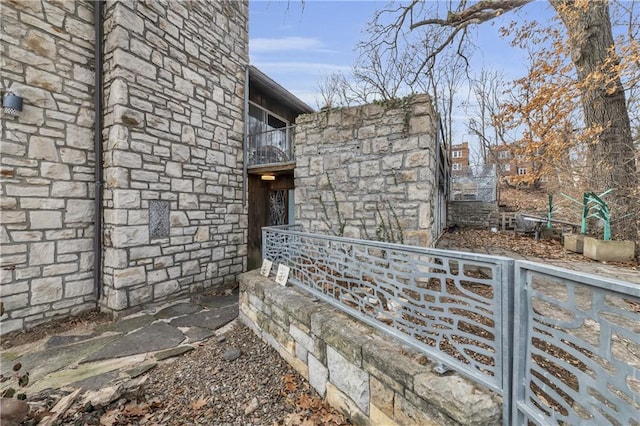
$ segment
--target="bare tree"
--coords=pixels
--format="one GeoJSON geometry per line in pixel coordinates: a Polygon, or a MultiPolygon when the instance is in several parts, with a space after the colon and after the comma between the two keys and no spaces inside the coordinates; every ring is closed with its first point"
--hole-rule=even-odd
{"type": "Polygon", "coordinates": [[[329,74],[321,76],[317,86],[319,98],[316,98],[316,102],[320,107],[322,109],[327,108],[331,108],[348,105],[348,93],[350,89],[350,86],[344,74],[336,71],[329,74]]]}
{"type": "Polygon", "coordinates": [[[505,78],[501,72],[488,70],[483,68],[477,77],[470,80],[470,101],[466,103],[465,110],[469,118],[467,128],[469,132],[477,137],[480,145],[480,155],[483,163],[489,162],[493,146],[507,143],[507,131],[501,118],[501,104],[505,89],[505,78]]]}
{"type": "MultiPolygon", "coordinates": [[[[578,84],[585,127],[592,130],[590,142],[587,146],[588,159],[594,171],[589,178],[589,184],[592,190],[616,188],[613,208],[618,217],[637,214],[637,206],[640,200],[636,155],[620,68],[620,61],[613,36],[608,2],[601,0],[596,1],[580,0],[549,0],[563,26],[574,72],[578,84]]],[[[449,3],[445,9],[441,2],[425,2],[414,0],[407,4],[394,4],[377,15],[372,27],[375,31],[370,44],[381,49],[395,49],[401,37],[408,31],[427,28],[438,28],[444,34],[442,42],[429,46],[417,72],[433,65],[433,60],[447,48],[460,46],[461,41],[465,39],[470,26],[484,23],[504,14],[524,6],[533,0],[484,0],[472,3],[465,1],[449,3]]],[[[640,240],[640,225],[637,220],[631,227],[620,221],[616,231],[622,236],[640,240]]]]}

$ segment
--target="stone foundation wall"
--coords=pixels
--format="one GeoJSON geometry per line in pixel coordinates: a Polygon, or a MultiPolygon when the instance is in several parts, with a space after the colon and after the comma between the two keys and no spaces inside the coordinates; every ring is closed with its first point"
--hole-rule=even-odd
{"type": "Polygon", "coordinates": [[[372,104],[358,107],[324,111],[297,117],[296,123],[295,218],[308,232],[324,232],[347,237],[400,242],[398,231],[402,230],[405,244],[429,246],[437,239],[434,222],[436,165],[435,116],[429,96],[421,95],[392,104],[372,104]]]}
{"type": "Polygon", "coordinates": [[[0,16],[2,37],[0,44],[0,88],[12,91],[24,99],[23,112],[15,118],[1,112],[0,175],[0,295],[5,313],[1,318],[1,333],[31,326],[46,321],[55,316],[71,314],[95,307],[93,292],[94,174],[93,128],[94,124],[93,95],[94,28],[93,21],[93,1],[44,2],[29,0],[2,1],[0,16]]]}
{"type": "Polygon", "coordinates": [[[487,229],[495,226],[499,226],[499,208],[497,202],[463,201],[452,201],[448,203],[448,218],[447,222],[448,226],[456,225],[462,228],[470,228],[487,229]]]}
{"type": "Polygon", "coordinates": [[[319,394],[358,425],[501,425],[502,410],[500,397],[455,373],[441,376],[432,372],[434,365],[414,350],[326,304],[318,301],[302,290],[291,287],[283,287],[253,271],[240,275],[240,319],[278,351],[280,355],[302,375],[319,394]]]}

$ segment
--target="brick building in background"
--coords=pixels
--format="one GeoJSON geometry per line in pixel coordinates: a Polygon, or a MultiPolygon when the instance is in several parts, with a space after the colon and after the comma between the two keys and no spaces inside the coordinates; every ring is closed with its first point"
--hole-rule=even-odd
{"type": "Polygon", "coordinates": [[[450,158],[451,170],[452,176],[460,176],[465,175],[468,173],[470,153],[467,141],[460,144],[451,145],[450,154],[450,158]]]}
{"type": "Polygon", "coordinates": [[[497,165],[498,175],[505,179],[508,183],[517,183],[526,180],[526,176],[532,172],[533,163],[523,155],[518,152],[518,147],[513,145],[505,144],[500,145],[495,145],[490,147],[488,159],[488,163],[497,165]]]}

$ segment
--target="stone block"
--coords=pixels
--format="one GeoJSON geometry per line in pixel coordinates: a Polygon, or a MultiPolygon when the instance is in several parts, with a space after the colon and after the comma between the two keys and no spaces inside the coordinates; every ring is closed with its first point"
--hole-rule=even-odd
{"type": "Polygon", "coordinates": [[[51,191],[51,195],[55,197],[68,198],[86,198],[88,194],[87,184],[83,182],[71,181],[55,181],[52,185],[51,191]]]}
{"type": "Polygon", "coordinates": [[[402,354],[398,346],[397,342],[382,338],[380,335],[376,335],[362,346],[362,354],[364,361],[364,369],[374,374],[378,371],[382,372],[394,382],[399,384],[404,388],[413,389],[414,376],[425,372],[426,367],[411,359],[407,356],[402,354]]]}
{"type": "Polygon", "coordinates": [[[327,383],[326,397],[325,398],[329,405],[343,413],[347,417],[355,424],[360,425],[364,425],[369,424],[367,417],[369,407],[367,407],[367,413],[363,413],[353,401],[349,397],[330,382],[327,383]]]}
{"type": "Polygon", "coordinates": [[[329,379],[335,386],[352,400],[362,412],[368,413],[369,403],[369,377],[368,373],[350,362],[338,352],[330,346],[327,346],[327,365],[329,372],[329,379]]]}
{"type": "Polygon", "coordinates": [[[114,248],[122,248],[131,247],[139,245],[149,245],[149,231],[148,226],[142,226],[123,226],[115,227],[112,232],[112,241],[114,248]]]}
{"type": "Polygon", "coordinates": [[[139,288],[130,290],[129,293],[129,303],[133,306],[139,306],[142,304],[151,302],[153,299],[153,288],[150,286],[144,286],[139,288]]]}
{"type": "Polygon", "coordinates": [[[67,206],[65,210],[65,214],[64,219],[65,223],[92,222],[94,221],[94,208],[95,208],[93,200],[85,200],[71,199],[67,201],[67,206]]]}
{"type": "Polygon", "coordinates": [[[62,213],[58,211],[46,211],[33,211],[29,212],[29,216],[31,227],[31,229],[57,229],[62,228],[62,213]]]}
{"type": "Polygon", "coordinates": [[[71,179],[70,178],[69,166],[64,164],[48,162],[43,161],[40,166],[41,172],[41,176],[47,178],[65,180],[71,179]]]}
{"type": "Polygon", "coordinates": [[[47,277],[49,278],[32,279],[30,305],[32,306],[40,304],[53,302],[61,299],[63,294],[62,277],[47,277]]]}
{"type": "Polygon", "coordinates": [[[490,391],[481,389],[478,385],[457,375],[441,376],[428,372],[416,376],[414,387],[415,393],[430,404],[433,408],[453,419],[460,424],[501,424],[502,408],[500,398],[490,391]]]}
{"type": "Polygon", "coordinates": [[[12,311],[17,309],[21,309],[27,307],[28,305],[29,294],[25,292],[25,293],[16,294],[9,296],[3,294],[2,301],[3,307],[5,311],[12,311]]]}
{"type": "Polygon", "coordinates": [[[299,328],[293,324],[290,324],[289,329],[290,334],[296,342],[310,352],[313,352],[315,347],[313,339],[308,333],[303,331],[299,328]]]}
{"type": "Polygon", "coordinates": [[[74,125],[67,125],[67,134],[66,145],[70,147],[81,149],[92,149],[94,144],[93,137],[93,132],[91,128],[78,126],[74,125]]]}
{"type": "Polygon", "coordinates": [[[329,371],[326,366],[321,363],[313,354],[309,353],[307,359],[308,363],[309,375],[309,382],[312,387],[316,390],[321,397],[325,397],[329,371]]]}
{"type": "Polygon", "coordinates": [[[295,343],[295,354],[296,358],[300,359],[302,362],[308,365],[307,357],[308,355],[308,351],[300,344],[296,342],[295,343]]]}
{"type": "Polygon", "coordinates": [[[45,242],[43,243],[35,243],[31,244],[29,252],[29,265],[39,265],[52,264],[54,261],[55,242],[45,242]]]}
{"type": "Polygon", "coordinates": [[[115,311],[119,311],[128,308],[128,301],[127,292],[124,290],[117,290],[109,287],[105,287],[103,293],[103,297],[100,304],[107,308],[115,311]]]}
{"type": "Polygon", "coordinates": [[[115,249],[107,246],[104,250],[104,266],[114,268],[125,268],[128,264],[128,260],[127,251],[123,249],[115,249]]]}
{"type": "Polygon", "coordinates": [[[3,320],[0,324],[0,329],[2,333],[3,334],[18,330],[23,329],[24,325],[24,320],[22,319],[13,319],[11,320],[3,320]]]}
{"type": "Polygon", "coordinates": [[[207,226],[199,226],[194,236],[194,241],[199,242],[209,241],[210,237],[209,231],[209,227],[207,226]]]}
{"type": "MultiPolygon", "coordinates": [[[[442,424],[435,421],[419,408],[414,405],[400,395],[396,394],[394,405],[394,420],[399,424],[404,425],[427,426],[439,426],[442,424]]],[[[472,424],[479,424],[496,425],[500,424],[499,422],[495,423],[474,423],[472,424]]],[[[455,399],[448,402],[452,405],[456,404],[455,399]]]]}
{"type": "MultiPolygon", "coordinates": [[[[309,369],[307,364],[298,358],[283,346],[274,346],[277,350],[281,357],[303,377],[307,380],[309,380],[309,369]]],[[[265,332],[262,336],[264,337],[265,332]]],[[[271,339],[267,339],[268,341],[271,339]]]]}
{"type": "Polygon", "coordinates": [[[113,278],[113,284],[116,289],[123,288],[142,283],[146,282],[146,272],[144,266],[138,266],[114,271],[113,278]]]}
{"type": "Polygon", "coordinates": [[[371,402],[369,409],[369,416],[370,424],[376,426],[395,426],[398,424],[394,420],[386,415],[383,411],[379,409],[371,402]]]}
{"type": "Polygon", "coordinates": [[[26,213],[23,211],[8,211],[4,210],[0,212],[0,219],[2,224],[24,223],[26,220],[26,213]]]}
{"type": "Polygon", "coordinates": [[[66,282],[64,289],[64,295],[66,298],[84,296],[92,294],[94,289],[94,283],[93,279],[88,279],[86,280],[74,281],[66,282]]]}
{"type": "Polygon", "coordinates": [[[635,243],[632,241],[607,241],[598,239],[591,237],[584,237],[584,256],[599,261],[626,262],[631,262],[634,260],[635,248],[635,243]]]}
{"type": "Polygon", "coordinates": [[[394,390],[388,387],[374,376],[370,375],[370,402],[372,406],[374,406],[387,416],[393,417],[394,407],[394,390]]]}
{"type": "Polygon", "coordinates": [[[29,85],[41,88],[51,92],[56,92],[58,93],[62,91],[62,79],[58,75],[28,66],[26,70],[25,82],[29,85]]]}
{"type": "Polygon", "coordinates": [[[584,235],[576,234],[564,234],[564,248],[567,250],[578,253],[583,253],[584,247],[584,235]]]}
{"type": "Polygon", "coordinates": [[[178,291],[181,288],[176,280],[171,280],[167,281],[158,283],[153,286],[153,294],[155,300],[165,297],[178,291]]]}

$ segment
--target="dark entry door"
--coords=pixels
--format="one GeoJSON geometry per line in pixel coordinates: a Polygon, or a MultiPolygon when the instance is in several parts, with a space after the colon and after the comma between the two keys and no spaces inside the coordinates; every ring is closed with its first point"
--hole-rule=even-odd
{"type": "Polygon", "coordinates": [[[248,227],[248,266],[249,270],[254,269],[259,267],[262,261],[262,237],[261,228],[265,226],[288,224],[288,194],[294,183],[293,174],[279,174],[274,182],[263,181],[259,175],[255,175],[249,174],[248,227]]]}

